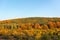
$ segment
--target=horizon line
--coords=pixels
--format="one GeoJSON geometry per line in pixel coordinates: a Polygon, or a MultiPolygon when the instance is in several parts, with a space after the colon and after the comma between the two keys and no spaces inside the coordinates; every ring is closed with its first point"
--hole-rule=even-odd
{"type": "MultiPolygon", "coordinates": [[[[4,19],[0,19],[0,21],[7,20],[17,19],[22,18],[35,18],[35,17],[35,16],[31,17],[18,17],[10,18],[4,19]]],[[[49,16],[41,16],[41,18],[60,18],[60,17],[56,17],[55,15],[55,17],[49,16]]],[[[36,17],[37,18],[38,18],[40,17],[36,17]]]]}

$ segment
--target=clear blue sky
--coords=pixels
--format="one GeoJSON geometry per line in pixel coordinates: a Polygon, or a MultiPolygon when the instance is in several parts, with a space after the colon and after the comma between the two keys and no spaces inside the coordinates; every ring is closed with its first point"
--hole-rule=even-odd
{"type": "Polygon", "coordinates": [[[60,0],[0,0],[0,20],[3,19],[7,19],[16,18],[29,17],[60,17],[60,0]]]}

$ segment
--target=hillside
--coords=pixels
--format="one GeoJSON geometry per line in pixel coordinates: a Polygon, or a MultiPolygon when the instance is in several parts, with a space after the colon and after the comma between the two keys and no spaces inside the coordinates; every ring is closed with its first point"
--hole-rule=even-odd
{"type": "Polygon", "coordinates": [[[6,25],[10,24],[9,25],[11,24],[12,26],[13,24],[20,25],[21,27],[22,24],[26,25],[26,26],[30,24],[30,25],[34,25],[35,27],[35,24],[40,26],[44,26],[45,25],[49,27],[51,26],[52,27],[53,26],[57,28],[59,27],[60,29],[60,18],[50,18],[38,17],[33,17],[29,18],[20,18],[7,20],[0,21],[0,25],[4,25],[2,24],[6,25]]]}
{"type": "Polygon", "coordinates": [[[28,18],[19,18],[15,19],[5,20],[0,21],[0,39],[4,39],[5,40],[5,39],[10,40],[8,39],[13,40],[60,40],[60,18],[52,18],[38,17],[32,17],[28,18]],[[2,37],[1,38],[1,36],[2,36],[2,37]],[[56,37],[56,38],[55,39],[55,37],[56,37]]]}

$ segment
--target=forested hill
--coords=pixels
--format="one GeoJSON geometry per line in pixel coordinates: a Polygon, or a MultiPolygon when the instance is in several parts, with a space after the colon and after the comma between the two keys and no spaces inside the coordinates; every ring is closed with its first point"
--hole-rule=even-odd
{"type": "Polygon", "coordinates": [[[19,18],[15,19],[5,20],[0,21],[0,39],[3,39],[6,40],[4,39],[8,40],[6,39],[15,40],[60,40],[60,18],[51,18],[37,17],[34,17],[30,18],[19,18]]]}
{"type": "Polygon", "coordinates": [[[13,25],[17,26],[18,24],[18,28],[20,25],[21,27],[25,26],[28,27],[26,26],[30,27],[31,25],[32,28],[36,28],[39,29],[40,27],[44,28],[45,27],[50,29],[51,28],[60,28],[60,18],[51,18],[39,17],[32,17],[30,18],[20,18],[7,20],[0,21],[0,25],[1,27],[4,23],[4,27],[6,24],[8,26],[13,25]],[[23,25],[24,26],[22,26],[22,25],[23,25]]]}

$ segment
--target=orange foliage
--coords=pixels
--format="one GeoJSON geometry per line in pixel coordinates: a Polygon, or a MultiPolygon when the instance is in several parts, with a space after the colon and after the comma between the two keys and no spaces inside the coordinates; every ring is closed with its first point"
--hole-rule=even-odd
{"type": "Polygon", "coordinates": [[[57,26],[57,28],[60,28],[60,22],[56,22],[57,26]]]}

